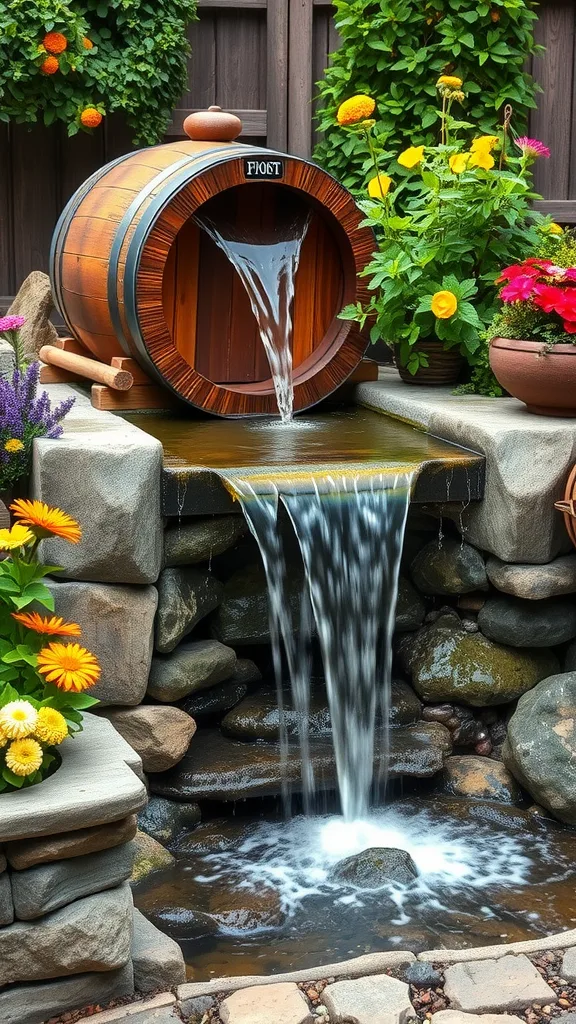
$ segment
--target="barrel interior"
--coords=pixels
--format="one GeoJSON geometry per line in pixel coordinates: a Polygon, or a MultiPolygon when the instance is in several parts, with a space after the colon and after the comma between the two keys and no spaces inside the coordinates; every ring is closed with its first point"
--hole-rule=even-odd
{"type": "MultiPolygon", "coordinates": [[[[227,257],[207,233],[191,217],[180,230],[170,250],[163,277],[163,302],[165,318],[175,346],[185,361],[210,381],[231,386],[256,385],[272,387],[269,366],[244,285],[227,257]]],[[[343,231],[333,215],[310,196],[284,185],[268,182],[252,182],[227,189],[204,204],[197,212],[217,226],[233,226],[235,238],[266,242],[278,241],[284,226],[290,223],[294,214],[309,213],[309,221],[295,282],[292,341],[294,371],[313,360],[315,350],[323,350],[341,325],[337,317],[344,303],[343,231]]]]}

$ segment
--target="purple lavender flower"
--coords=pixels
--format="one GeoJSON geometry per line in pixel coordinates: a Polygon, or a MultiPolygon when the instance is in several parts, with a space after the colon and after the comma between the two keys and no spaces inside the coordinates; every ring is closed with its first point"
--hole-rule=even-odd
{"type": "Polygon", "coordinates": [[[28,472],[33,440],[38,437],[58,438],[62,432],[61,421],[71,408],[75,399],[70,397],[52,410],[50,401],[45,391],[37,395],[40,367],[39,363],[32,363],[25,370],[15,369],[11,380],[0,379],[0,490],[9,487],[28,472]],[[13,452],[5,445],[11,440],[20,440],[24,446],[20,451],[13,452]]]}

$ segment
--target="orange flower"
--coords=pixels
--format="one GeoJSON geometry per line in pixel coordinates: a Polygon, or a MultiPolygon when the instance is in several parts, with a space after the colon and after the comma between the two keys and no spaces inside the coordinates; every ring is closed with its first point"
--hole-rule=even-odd
{"type": "Polygon", "coordinates": [[[94,45],[92,41],[87,37],[83,37],[82,42],[83,47],[88,50],[92,49],[94,45]]]}
{"type": "Polygon", "coordinates": [[[52,75],[56,73],[59,69],[59,63],[56,57],[52,56],[48,56],[43,62],[40,66],[40,70],[47,75],[52,75]]]}
{"type": "Polygon", "coordinates": [[[38,537],[56,536],[74,543],[78,543],[82,535],[79,524],[70,516],[58,508],[52,507],[38,500],[17,499],[10,507],[19,522],[33,529],[38,537]]]}
{"type": "Polygon", "coordinates": [[[36,611],[28,613],[11,613],[12,617],[20,624],[26,628],[38,633],[42,634],[64,636],[81,636],[81,631],[80,626],[75,623],[66,623],[62,617],[54,616],[42,616],[36,611]]]}
{"type": "Polygon", "coordinates": [[[47,681],[66,691],[80,692],[91,687],[96,684],[101,674],[101,669],[97,659],[91,652],[75,643],[65,645],[57,642],[53,642],[40,651],[37,657],[38,671],[45,676],[47,681]]]}
{"type": "Polygon", "coordinates": [[[369,118],[374,111],[376,105],[373,99],[364,94],[358,94],[344,101],[339,107],[337,113],[337,120],[340,125],[345,126],[350,126],[369,118]]]}
{"type": "Polygon", "coordinates": [[[62,33],[56,32],[51,32],[46,34],[43,40],[44,49],[49,53],[58,55],[59,54],[66,50],[68,43],[66,38],[62,33]]]}
{"type": "Polygon", "coordinates": [[[101,113],[95,108],[91,107],[87,107],[82,112],[80,119],[83,126],[90,128],[95,128],[99,126],[103,118],[101,113]]]}

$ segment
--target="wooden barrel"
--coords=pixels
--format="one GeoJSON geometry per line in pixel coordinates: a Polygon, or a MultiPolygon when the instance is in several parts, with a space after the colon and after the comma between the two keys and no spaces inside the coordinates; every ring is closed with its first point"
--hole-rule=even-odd
{"type": "Polygon", "coordinates": [[[343,305],[367,299],[366,283],[357,276],[365,267],[375,246],[371,231],[360,227],[362,216],[350,194],[325,171],[305,160],[236,142],[186,140],[129,153],[98,170],[71,198],[56,227],[51,251],[51,274],[55,299],[70,332],[99,359],[108,362],[114,355],[131,355],[150,376],[192,405],[223,417],[278,413],[271,374],[245,289],[231,263],[206,232],[198,228],[193,216],[203,207],[215,221],[223,215],[240,229],[271,235],[276,219],[288,201],[304,204],[311,214],[296,276],[293,318],[294,409],[298,411],[317,403],[345,381],[365,353],[366,341],[355,324],[337,319],[343,305]]]}

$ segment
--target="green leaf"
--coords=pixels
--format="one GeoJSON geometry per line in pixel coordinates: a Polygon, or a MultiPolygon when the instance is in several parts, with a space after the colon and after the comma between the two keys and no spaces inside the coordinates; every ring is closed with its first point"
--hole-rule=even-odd
{"type": "Polygon", "coordinates": [[[22,788],[25,781],[25,777],[19,776],[13,772],[5,765],[2,766],[2,776],[6,783],[7,783],[18,789],[22,788]]]}

